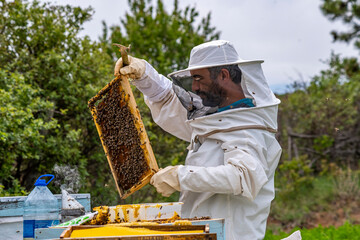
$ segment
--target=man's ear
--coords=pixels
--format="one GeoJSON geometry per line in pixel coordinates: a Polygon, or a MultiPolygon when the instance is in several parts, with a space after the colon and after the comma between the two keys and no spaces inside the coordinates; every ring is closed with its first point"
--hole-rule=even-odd
{"type": "Polygon", "coordinates": [[[220,75],[221,73],[221,80],[226,81],[232,81],[232,79],[231,79],[229,71],[226,69],[222,69],[220,75]]]}

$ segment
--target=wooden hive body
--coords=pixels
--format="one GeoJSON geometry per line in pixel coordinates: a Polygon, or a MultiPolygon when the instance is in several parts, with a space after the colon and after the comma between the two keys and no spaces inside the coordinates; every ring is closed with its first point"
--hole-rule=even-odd
{"type": "Polygon", "coordinates": [[[106,230],[107,226],[105,225],[94,225],[90,226],[72,226],[62,232],[60,239],[107,239],[118,240],[122,239],[143,240],[168,240],[172,239],[185,240],[216,240],[217,238],[216,233],[209,233],[209,225],[186,225],[182,226],[178,225],[152,225],[130,226],[127,228],[137,229],[135,228],[156,231],[162,231],[167,232],[163,234],[145,235],[123,235],[121,234],[113,236],[108,236],[112,234],[106,236],[78,237],[71,236],[77,231],[90,231],[96,229],[101,232],[106,233],[110,232],[106,230]],[[191,231],[195,231],[200,233],[188,233],[191,231]]]}

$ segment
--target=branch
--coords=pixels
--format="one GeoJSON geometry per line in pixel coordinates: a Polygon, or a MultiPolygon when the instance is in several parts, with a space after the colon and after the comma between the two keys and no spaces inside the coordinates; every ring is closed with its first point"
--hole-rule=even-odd
{"type": "Polygon", "coordinates": [[[312,135],[297,133],[295,133],[288,131],[288,135],[292,137],[301,138],[309,138],[307,139],[316,138],[320,136],[321,135],[312,135]]]}

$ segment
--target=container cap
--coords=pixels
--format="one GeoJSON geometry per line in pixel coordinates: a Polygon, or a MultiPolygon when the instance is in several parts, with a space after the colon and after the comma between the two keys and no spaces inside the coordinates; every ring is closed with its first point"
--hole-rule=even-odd
{"type": "Polygon", "coordinates": [[[36,181],[34,185],[35,186],[46,186],[54,179],[54,175],[50,174],[44,174],[46,175],[41,175],[36,181]],[[40,179],[44,177],[51,177],[51,178],[47,183],[45,179],[40,179]]]}

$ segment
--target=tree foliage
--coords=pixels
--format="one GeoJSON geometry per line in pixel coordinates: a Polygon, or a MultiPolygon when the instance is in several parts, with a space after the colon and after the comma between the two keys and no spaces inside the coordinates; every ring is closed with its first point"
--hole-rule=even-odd
{"type": "MultiPolygon", "coordinates": [[[[305,156],[310,160],[308,166],[313,169],[315,174],[323,173],[330,163],[342,166],[346,165],[352,168],[358,168],[360,156],[360,94],[360,63],[356,57],[342,58],[340,54],[332,54],[328,62],[329,68],[320,72],[317,76],[314,76],[308,85],[294,83],[295,92],[281,96],[282,102],[280,106],[280,140],[284,149],[283,160],[299,159],[305,156]]],[[[354,41],[357,48],[360,40],[358,20],[360,15],[360,5],[358,1],[346,0],[324,0],[321,7],[325,15],[333,20],[342,19],[345,24],[352,26],[352,30],[346,33],[333,32],[334,40],[339,41],[354,41]]]]}
{"type": "Polygon", "coordinates": [[[46,173],[53,173],[53,167],[55,163],[62,165],[70,165],[76,168],[83,174],[83,190],[91,186],[95,180],[86,181],[86,176],[91,173],[97,177],[92,165],[104,165],[104,160],[99,160],[103,155],[97,141],[96,131],[86,104],[89,98],[94,95],[99,87],[106,83],[111,75],[111,66],[112,60],[106,53],[101,50],[99,43],[92,42],[88,37],[81,38],[77,36],[82,27],[83,23],[90,19],[92,10],[68,6],[53,6],[49,4],[41,4],[36,1],[9,1],[1,0],[0,11],[0,59],[1,73],[0,84],[1,88],[0,97],[2,102],[0,126],[1,142],[0,148],[1,156],[1,173],[0,182],[4,188],[10,191],[14,188],[14,179],[19,180],[15,183],[30,191],[36,178],[40,175],[46,173]]]}
{"type": "Polygon", "coordinates": [[[349,42],[353,40],[355,41],[355,46],[360,49],[360,6],[359,1],[355,0],[323,0],[323,4],[320,6],[323,12],[331,21],[340,20],[345,24],[349,26],[349,30],[344,32],[340,32],[335,30],[331,33],[335,41],[342,41],[349,42]]]}
{"type": "Polygon", "coordinates": [[[337,55],[332,55],[329,65],[329,69],[323,71],[312,79],[309,85],[292,93],[281,96],[282,103],[280,107],[280,134],[281,144],[285,150],[283,156],[283,160],[287,159],[298,158],[305,155],[311,160],[309,166],[315,170],[314,173],[320,173],[330,163],[334,163],[340,166],[358,167],[360,156],[359,145],[360,147],[360,97],[358,93],[360,90],[360,79],[359,64],[355,58],[347,59],[342,59],[337,55]]]}
{"type": "MultiPolygon", "coordinates": [[[[130,13],[126,13],[125,17],[121,19],[121,25],[110,26],[110,34],[108,34],[108,29],[105,23],[103,34],[101,40],[110,44],[120,42],[124,45],[132,44],[131,54],[139,58],[146,59],[160,73],[164,74],[172,72],[175,69],[179,69],[187,67],[190,51],[194,46],[209,40],[217,39],[220,33],[215,31],[215,28],[210,26],[211,17],[210,13],[197,24],[197,19],[199,14],[194,7],[187,6],[184,10],[179,9],[178,0],[174,0],[174,8],[169,14],[161,0],[156,0],[156,8],[151,0],[129,0],[130,13]]],[[[108,52],[113,55],[113,47],[108,52]]]]}

